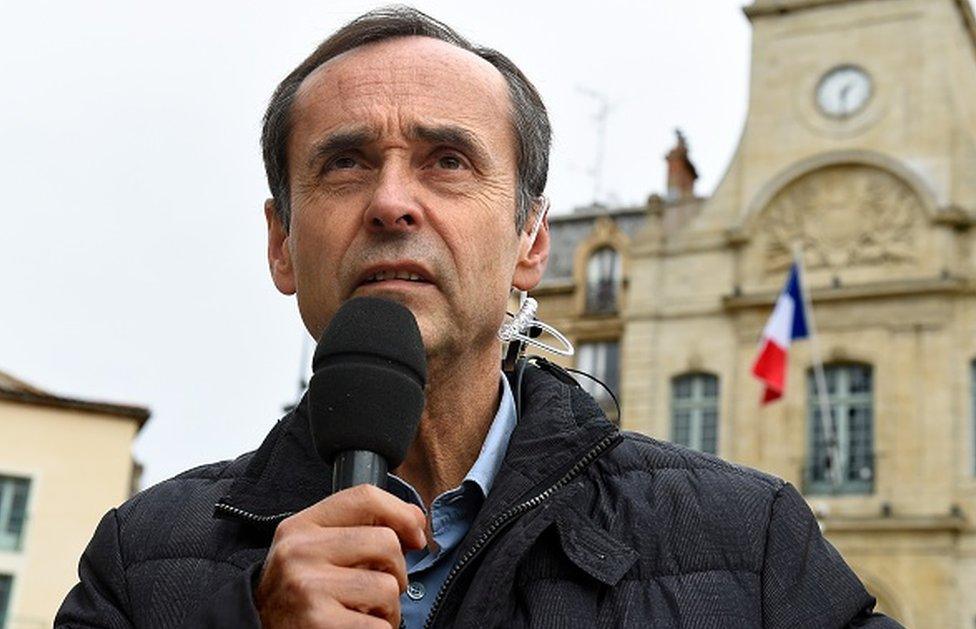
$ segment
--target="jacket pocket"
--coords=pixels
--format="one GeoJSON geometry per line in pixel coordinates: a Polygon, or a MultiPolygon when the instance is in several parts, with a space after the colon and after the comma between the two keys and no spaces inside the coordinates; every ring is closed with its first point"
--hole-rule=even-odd
{"type": "Polygon", "coordinates": [[[589,519],[572,510],[556,517],[556,526],[558,531],[561,549],[568,559],[580,569],[594,579],[607,586],[615,586],[637,561],[639,556],[633,548],[612,536],[589,519]]]}
{"type": "Polygon", "coordinates": [[[612,592],[638,560],[638,553],[631,547],[613,537],[586,516],[567,508],[557,515],[552,523],[535,542],[532,548],[519,564],[516,580],[516,600],[519,604],[519,620],[509,625],[539,629],[631,626],[625,605],[608,604],[613,597],[612,592]]]}

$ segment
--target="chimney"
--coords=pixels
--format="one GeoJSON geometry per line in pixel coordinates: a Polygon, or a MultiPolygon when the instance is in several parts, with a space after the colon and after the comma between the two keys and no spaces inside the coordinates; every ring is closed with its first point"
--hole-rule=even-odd
{"type": "Polygon", "coordinates": [[[667,170],[667,199],[672,200],[682,200],[694,197],[694,183],[698,176],[694,164],[688,159],[688,148],[685,138],[680,129],[676,129],[677,144],[666,154],[667,170]]]}

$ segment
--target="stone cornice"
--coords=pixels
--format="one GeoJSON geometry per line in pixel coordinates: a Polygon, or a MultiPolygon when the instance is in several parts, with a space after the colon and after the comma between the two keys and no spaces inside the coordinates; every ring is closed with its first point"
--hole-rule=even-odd
{"type": "Polygon", "coordinates": [[[954,3],[959,11],[964,24],[964,27],[969,37],[973,50],[976,55],[976,19],[971,6],[968,0],[954,0],[954,3]]]}
{"type": "Polygon", "coordinates": [[[710,233],[690,234],[678,242],[646,242],[636,238],[631,251],[635,257],[646,256],[670,257],[694,254],[711,251],[728,249],[733,246],[730,242],[729,236],[725,232],[721,233],[708,232],[710,233]]]}
{"type": "Polygon", "coordinates": [[[939,208],[934,215],[932,220],[934,224],[948,227],[959,230],[967,230],[973,226],[973,218],[971,214],[961,207],[952,205],[939,208]]]}
{"type": "Polygon", "coordinates": [[[755,18],[771,15],[778,15],[832,5],[845,4],[865,0],[759,0],[742,8],[744,13],[751,21],[755,18]]]}
{"type": "Polygon", "coordinates": [[[575,284],[573,280],[559,280],[550,282],[543,282],[531,291],[532,297],[540,297],[571,293],[575,290],[575,284]]]}
{"type": "MultiPolygon", "coordinates": [[[[758,0],[752,4],[745,6],[742,10],[750,21],[767,16],[776,16],[799,11],[854,2],[862,2],[866,0],[758,0]]],[[[968,0],[952,0],[959,12],[970,41],[974,54],[976,54],[976,19],[968,0]]]]}
{"type": "MultiPolygon", "coordinates": [[[[561,332],[573,339],[578,343],[618,340],[623,336],[624,328],[624,321],[618,314],[598,317],[594,316],[583,318],[575,318],[565,321],[559,321],[557,325],[561,332]]],[[[558,321],[554,317],[553,321],[558,321]]]]}
{"type": "Polygon", "coordinates": [[[818,519],[825,533],[846,532],[863,532],[868,531],[900,533],[905,532],[962,532],[969,529],[969,524],[963,516],[949,515],[911,516],[906,515],[878,516],[823,516],[818,519]]]}
{"type": "Polygon", "coordinates": [[[569,213],[549,213],[549,219],[550,225],[577,222],[591,221],[603,217],[607,217],[611,219],[623,216],[638,216],[646,213],[649,208],[642,206],[626,206],[614,208],[601,207],[585,208],[581,211],[577,211],[569,213]]]}
{"type": "MultiPolygon", "coordinates": [[[[824,302],[871,298],[882,298],[939,294],[964,294],[973,291],[973,283],[961,278],[943,278],[896,280],[837,287],[813,288],[810,292],[811,301],[824,302]]],[[[729,295],[721,298],[726,309],[735,310],[771,306],[779,295],[779,291],[767,291],[760,293],[736,295],[729,295]]]]}

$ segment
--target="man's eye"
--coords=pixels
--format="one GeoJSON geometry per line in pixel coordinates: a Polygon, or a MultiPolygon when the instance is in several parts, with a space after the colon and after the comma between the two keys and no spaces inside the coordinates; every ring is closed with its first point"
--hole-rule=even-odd
{"type": "Polygon", "coordinates": [[[354,168],[358,165],[356,159],[350,156],[340,156],[330,161],[327,167],[327,170],[337,170],[354,168]]]}
{"type": "Polygon", "coordinates": [[[464,168],[464,163],[458,156],[452,155],[443,155],[437,159],[437,165],[441,168],[449,170],[459,170],[464,168]]]}

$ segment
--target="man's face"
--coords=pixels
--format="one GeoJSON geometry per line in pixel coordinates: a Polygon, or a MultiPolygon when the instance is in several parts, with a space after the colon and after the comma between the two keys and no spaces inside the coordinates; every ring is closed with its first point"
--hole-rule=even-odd
{"type": "Polygon", "coordinates": [[[269,256],[274,282],[284,294],[297,293],[300,312],[310,333],[317,339],[340,305],[350,297],[368,295],[393,299],[409,307],[416,317],[429,354],[454,353],[492,342],[503,317],[510,287],[527,289],[539,282],[549,248],[545,232],[533,247],[515,228],[516,184],[516,140],[510,124],[510,101],[505,80],[493,66],[473,54],[431,38],[412,37],[390,40],[354,49],[322,65],[303,82],[294,101],[288,152],[292,210],[290,232],[285,232],[268,204],[269,256]]]}

